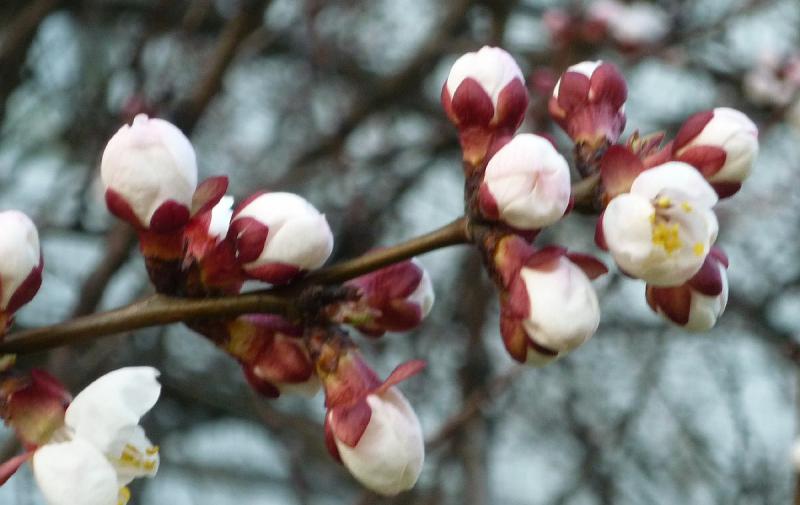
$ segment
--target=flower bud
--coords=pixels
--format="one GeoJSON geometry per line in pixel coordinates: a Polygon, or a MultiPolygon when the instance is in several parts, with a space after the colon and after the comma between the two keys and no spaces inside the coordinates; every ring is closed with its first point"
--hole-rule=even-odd
{"type": "Polygon", "coordinates": [[[15,312],[34,297],[41,284],[43,264],[37,229],[32,221],[22,212],[12,210],[0,212],[0,336],[4,332],[15,312]]]}
{"type": "MultiPolygon", "coordinates": [[[[509,279],[508,284],[501,294],[501,333],[507,350],[514,359],[520,362],[535,365],[542,365],[552,361],[581,345],[593,335],[599,325],[600,313],[598,299],[589,279],[606,273],[605,266],[591,256],[567,252],[563,248],[549,247],[536,251],[529,245],[527,253],[520,242],[519,246],[505,245],[497,250],[505,254],[523,254],[521,266],[509,279]]],[[[509,264],[515,262],[513,258],[504,257],[494,259],[509,264]]],[[[518,237],[502,240],[519,242],[518,237]]]]}
{"type": "Polygon", "coordinates": [[[448,117],[460,131],[460,137],[465,161],[476,167],[485,156],[493,139],[497,136],[510,135],[517,129],[524,119],[528,103],[528,97],[522,72],[511,55],[501,48],[485,46],[478,51],[467,53],[458,58],[452,67],[441,93],[442,104],[448,117]]]}
{"type": "Polygon", "coordinates": [[[63,426],[66,408],[72,398],[64,386],[54,377],[42,370],[32,370],[29,377],[9,376],[0,385],[0,415],[6,423],[14,429],[19,439],[28,446],[34,446],[42,444],[49,440],[54,432],[63,426]]]}
{"type": "Polygon", "coordinates": [[[489,219],[499,220],[519,230],[532,230],[539,229],[554,223],[562,218],[569,205],[571,191],[569,166],[566,161],[546,138],[532,134],[519,134],[493,155],[487,165],[479,192],[479,204],[481,212],[489,219]]]}
{"type": "Polygon", "coordinates": [[[320,267],[331,254],[333,246],[333,236],[324,215],[320,213],[308,202],[300,196],[289,193],[277,192],[255,195],[243,203],[236,211],[230,226],[229,236],[235,241],[237,260],[249,277],[274,284],[286,283],[306,271],[320,267]]]}
{"type": "Polygon", "coordinates": [[[361,299],[359,303],[345,314],[344,320],[366,334],[372,336],[380,336],[387,331],[396,332],[409,331],[418,326],[430,311],[435,300],[435,295],[430,277],[425,269],[415,258],[397,263],[346,282],[346,285],[357,288],[361,299]]]}
{"type": "Polygon", "coordinates": [[[611,200],[598,222],[596,239],[599,245],[607,247],[622,271],[631,276],[642,279],[654,286],[677,286],[687,281],[699,271],[710,249],[717,237],[718,223],[712,208],[717,203],[717,195],[698,171],[691,166],[680,162],[669,162],[644,171],[634,180],[629,193],[620,194],[611,200]]]}
{"type": "Polygon", "coordinates": [[[413,487],[421,472],[424,459],[424,440],[419,420],[409,403],[395,385],[419,372],[424,366],[424,362],[414,361],[401,365],[382,383],[355,349],[325,345],[316,365],[325,387],[328,411],[325,422],[326,445],[333,456],[342,463],[361,484],[379,494],[392,496],[413,487]]]}
{"type": "Polygon", "coordinates": [[[653,310],[672,322],[690,331],[706,331],[712,328],[725,309],[728,297],[728,286],[727,275],[728,259],[720,249],[715,247],[711,250],[700,270],[687,282],[679,286],[671,287],[658,287],[648,285],[646,289],[647,302],[653,310]]]}
{"type": "Polygon", "coordinates": [[[169,232],[182,227],[189,220],[193,194],[197,185],[197,169],[194,149],[188,139],[177,127],[162,119],[150,119],[143,113],[134,118],[132,125],[125,125],[110,139],[103,154],[101,165],[101,174],[106,192],[105,196],[107,205],[112,214],[140,229],[148,229],[158,232],[169,232]]]}
{"type": "Polygon", "coordinates": [[[229,340],[225,349],[241,362],[245,376],[251,386],[264,396],[275,398],[284,393],[296,393],[312,396],[319,390],[320,384],[314,372],[314,365],[303,339],[303,330],[277,315],[249,315],[239,317],[228,324],[229,340]]]}
{"type": "Polygon", "coordinates": [[[749,174],[752,167],[759,148],[757,127],[746,115],[737,110],[723,107],[695,114],[686,121],[677,134],[673,146],[673,158],[694,165],[712,185],[720,197],[724,198],[735,194],[749,174]]]}
{"type": "Polygon", "coordinates": [[[549,111],[551,116],[576,144],[583,144],[598,149],[608,143],[613,143],[618,140],[624,128],[626,120],[624,106],[627,96],[627,87],[624,79],[617,67],[612,64],[599,61],[585,61],[568,68],[556,85],[549,103],[549,111]]]}

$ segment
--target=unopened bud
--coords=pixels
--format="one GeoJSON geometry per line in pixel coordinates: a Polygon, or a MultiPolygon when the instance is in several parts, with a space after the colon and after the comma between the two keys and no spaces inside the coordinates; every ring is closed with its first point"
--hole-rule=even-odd
{"type": "Polygon", "coordinates": [[[34,297],[41,284],[43,264],[38,234],[37,230],[33,222],[22,212],[11,210],[0,212],[0,336],[4,332],[15,312],[34,297]]]}

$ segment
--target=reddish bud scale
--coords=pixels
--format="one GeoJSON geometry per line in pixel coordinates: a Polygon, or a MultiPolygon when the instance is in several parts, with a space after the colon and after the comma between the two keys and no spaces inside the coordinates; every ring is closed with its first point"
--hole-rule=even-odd
{"type": "Polygon", "coordinates": [[[2,404],[2,409],[0,413],[7,424],[11,426],[26,446],[31,447],[45,443],[49,440],[53,432],[63,425],[66,408],[71,400],[71,396],[66,389],[56,378],[41,370],[32,370],[29,378],[6,378],[0,389],[2,404]]]}

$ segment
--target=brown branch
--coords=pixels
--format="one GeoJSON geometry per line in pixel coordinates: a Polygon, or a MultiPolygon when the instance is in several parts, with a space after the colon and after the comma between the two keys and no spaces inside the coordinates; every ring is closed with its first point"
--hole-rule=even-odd
{"type": "Polygon", "coordinates": [[[188,299],[154,295],[119,309],[78,318],[55,325],[12,333],[0,347],[0,353],[10,353],[23,354],[41,351],[60,346],[88,341],[100,337],[151,326],[216,317],[233,316],[250,313],[286,313],[294,308],[297,295],[305,289],[313,285],[336,284],[423,253],[452,245],[468,243],[471,239],[466,218],[460,218],[434,231],[397,245],[376,251],[314,272],[302,280],[285,287],[227,297],[200,299],[188,299]]]}

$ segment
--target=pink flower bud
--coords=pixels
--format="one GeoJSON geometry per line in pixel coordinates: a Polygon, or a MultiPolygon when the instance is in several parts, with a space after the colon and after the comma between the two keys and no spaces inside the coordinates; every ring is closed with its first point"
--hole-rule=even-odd
{"type": "Polygon", "coordinates": [[[520,362],[535,365],[544,365],[567,353],[586,342],[594,333],[599,325],[600,313],[598,300],[590,280],[606,272],[604,265],[590,256],[572,253],[557,247],[548,247],[532,253],[524,261],[517,273],[512,277],[501,298],[501,331],[506,348],[513,358],[520,362]]]}
{"type": "Polygon", "coordinates": [[[479,192],[479,203],[481,211],[487,218],[501,221],[517,229],[524,230],[536,230],[555,223],[562,218],[569,205],[571,188],[569,167],[566,161],[546,138],[532,134],[519,134],[493,155],[487,165],[479,192]]]}
{"type": "Polygon", "coordinates": [[[568,68],[556,85],[549,103],[550,116],[559,124],[575,143],[599,147],[606,143],[613,143],[618,140],[624,128],[626,120],[624,106],[627,96],[627,87],[624,79],[615,65],[599,61],[585,61],[568,68]]]}
{"type": "Polygon", "coordinates": [[[303,339],[303,330],[277,315],[249,315],[240,317],[228,324],[230,337],[227,347],[228,352],[240,360],[247,380],[254,389],[265,396],[274,398],[283,393],[295,393],[312,396],[320,389],[320,383],[314,372],[314,365],[303,339]]]}
{"type": "MultiPolygon", "coordinates": [[[[347,350],[336,355],[335,368],[330,372],[320,371],[325,386],[328,411],[325,422],[326,445],[334,457],[341,462],[360,483],[379,494],[392,496],[413,487],[421,472],[424,459],[424,441],[421,427],[415,412],[402,394],[395,386],[400,382],[419,372],[424,366],[424,362],[412,361],[401,365],[382,383],[355,350],[347,350]]],[[[330,367],[329,357],[318,362],[318,369],[330,367]]]]}
{"type": "Polygon", "coordinates": [[[282,284],[288,282],[303,272],[320,267],[331,254],[333,246],[333,236],[324,215],[320,213],[308,202],[300,196],[289,193],[276,192],[255,195],[243,203],[234,214],[229,233],[236,245],[237,260],[250,277],[274,284],[282,284]]]}
{"type": "Polygon", "coordinates": [[[724,107],[698,113],[688,119],[681,128],[676,137],[673,146],[674,159],[694,165],[712,185],[722,199],[730,196],[738,191],[750,172],[759,148],[757,127],[746,115],[734,109],[724,107]]]}
{"type": "Polygon", "coordinates": [[[103,154],[101,165],[101,175],[106,191],[106,202],[109,209],[114,215],[141,229],[150,229],[157,232],[168,232],[184,226],[189,219],[193,194],[197,185],[197,169],[194,149],[184,134],[169,122],[159,119],[151,119],[140,113],[131,124],[123,126],[109,141],[103,154]]]}
{"type": "Polygon", "coordinates": [[[659,287],[648,285],[646,290],[647,302],[653,310],[672,322],[690,331],[706,331],[712,328],[725,309],[728,297],[728,286],[727,275],[728,259],[720,249],[715,247],[711,250],[700,270],[687,282],[677,287],[659,287]]]}
{"type": "Polygon", "coordinates": [[[717,203],[717,195],[698,171],[691,166],[680,162],[669,162],[644,171],[634,180],[629,193],[621,194],[612,199],[598,222],[596,240],[609,250],[622,271],[631,276],[642,279],[654,286],[677,286],[687,281],[699,271],[710,249],[717,237],[718,223],[712,208],[717,203]]]}
{"type": "Polygon", "coordinates": [[[0,336],[4,332],[14,313],[35,296],[41,284],[43,264],[37,229],[32,221],[22,212],[12,210],[0,212],[0,336]]]}
{"type": "Polygon", "coordinates": [[[485,46],[478,51],[464,54],[454,62],[442,91],[442,102],[448,116],[459,129],[471,127],[496,128],[515,130],[521,123],[524,117],[528,100],[522,73],[512,56],[501,48],[485,46]]]}
{"type": "Polygon", "coordinates": [[[379,336],[387,331],[396,332],[409,331],[418,326],[431,310],[435,299],[435,295],[430,277],[425,269],[415,258],[392,265],[349,281],[345,284],[358,288],[361,300],[354,309],[345,315],[345,321],[370,336],[379,336]],[[359,310],[361,305],[366,305],[366,310],[359,310]]]}

